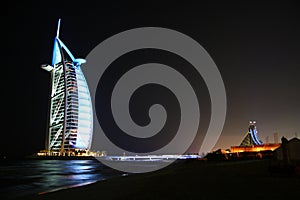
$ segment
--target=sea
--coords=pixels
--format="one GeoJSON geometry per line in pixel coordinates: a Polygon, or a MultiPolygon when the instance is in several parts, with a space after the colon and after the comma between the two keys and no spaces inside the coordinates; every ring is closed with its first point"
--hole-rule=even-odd
{"type": "Polygon", "coordinates": [[[43,194],[63,189],[82,186],[113,177],[125,175],[124,173],[110,168],[104,165],[96,159],[78,160],[58,160],[50,159],[52,160],[18,159],[2,159],[0,162],[0,199],[20,199],[23,197],[33,195],[43,194]]]}

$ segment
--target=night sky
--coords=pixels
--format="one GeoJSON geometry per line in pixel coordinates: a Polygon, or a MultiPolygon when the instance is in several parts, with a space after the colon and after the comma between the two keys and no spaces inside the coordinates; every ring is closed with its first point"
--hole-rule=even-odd
{"type": "Polygon", "coordinates": [[[2,129],[0,151],[2,155],[30,154],[44,148],[49,98],[50,74],[40,68],[41,64],[51,63],[53,43],[58,19],[62,18],[60,37],[76,57],[85,58],[92,49],[104,40],[113,35],[132,28],[152,26],[173,29],[181,32],[191,37],[202,45],[210,55],[218,67],[223,79],[226,89],[228,104],[227,116],[222,134],[214,149],[223,148],[229,148],[234,145],[239,145],[246,132],[250,120],[256,120],[259,138],[264,142],[269,135],[269,142],[274,142],[273,135],[276,131],[280,137],[285,136],[289,139],[296,136],[296,132],[300,137],[300,91],[300,6],[288,1],[274,2],[229,2],[220,4],[215,1],[203,1],[197,4],[189,3],[165,3],[149,1],[137,3],[112,3],[94,2],[71,5],[60,1],[49,3],[42,1],[31,3],[26,0],[26,5],[15,3],[7,6],[2,13],[2,32],[4,36],[2,40],[2,67],[11,70],[7,75],[2,74],[3,78],[7,76],[10,80],[5,86],[8,94],[12,97],[11,108],[13,115],[9,115],[9,125],[2,129]]]}

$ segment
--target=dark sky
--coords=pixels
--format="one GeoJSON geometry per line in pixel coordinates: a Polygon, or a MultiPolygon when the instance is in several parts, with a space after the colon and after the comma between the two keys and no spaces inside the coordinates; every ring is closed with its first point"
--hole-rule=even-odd
{"type": "Polygon", "coordinates": [[[2,45],[3,67],[11,70],[9,77],[13,79],[8,82],[14,82],[14,88],[7,84],[8,94],[13,97],[12,106],[14,113],[10,118],[9,126],[2,129],[1,146],[0,154],[29,154],[44,148],[50,80],[50,74],[40,68],[40,64],[51,63],[53,43],[58,18],[62,18],[60,37],[76,57],[86,57],[93,48],[107,38],[122,31],[138,27],[153,26],[169,28],[179,31],[191,37],[200,43],[210,55],[218,67],[224,81],[228,100],[228,108],[226,122],[221,136],[214,149],[227,148],[233,145],[239,145],[247,129],[249,120],[256,120],[260,138],[264,143],[267,135],[273,143],[273,133],[278,132],[279,138],[284,135],[288,138],[294,137],[296,132],[300,135],[300,14],[298,4],[287,1],[254,2],[252,1],[219,3],[215,1],[201,1],[201,3],[165,3],[149,1],[137,3],[104,3],[100,1],[67,4],[60,1],[48,3],[44,0],[33,3],[26,1],[26,5],[14,3],[6,7],[2,13],[2,45]]]}

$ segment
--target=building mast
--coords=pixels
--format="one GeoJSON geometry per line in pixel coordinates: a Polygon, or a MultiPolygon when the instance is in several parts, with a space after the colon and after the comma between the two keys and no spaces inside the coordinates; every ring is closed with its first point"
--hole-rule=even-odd
{"type": "MultiPolygon", "coordinates": [[[[62,60],[63,69],[64,83],[64,117],[63,125],[62,138],[60,151],[60,155],[63,155],[64,151],[65,138],[66,134],[67,120],[67,108],[68,104],[67,99],[67,77],[65,61],[63,50],[59,42],[58,41],[58,45],[60,52],[62,60]]],[[[56,39],[57,40],[59,36],[60,24],[60,20],[59,18],[58,25],[56,39]]]]}

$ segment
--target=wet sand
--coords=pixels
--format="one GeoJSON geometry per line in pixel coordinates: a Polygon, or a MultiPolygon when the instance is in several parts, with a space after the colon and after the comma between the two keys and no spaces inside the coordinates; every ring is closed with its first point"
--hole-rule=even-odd
{"type": "Polygon", "coordinates": [[[158,171],[141,174],[132,174],[127,176],[117,177],[80,187],[61,190],[49,193],[32,196],[23,199],[43,200],[62,199],[82,200],[95,199],[185,199],[273,199],[293,199],[300,196],[300,177],[292,173],[280,173],[278,172],[272,173],[268,170],[270,165],[270,160],[221,161],[209,161],[189,160],[191,161],[180,162],[158,171]]]}

